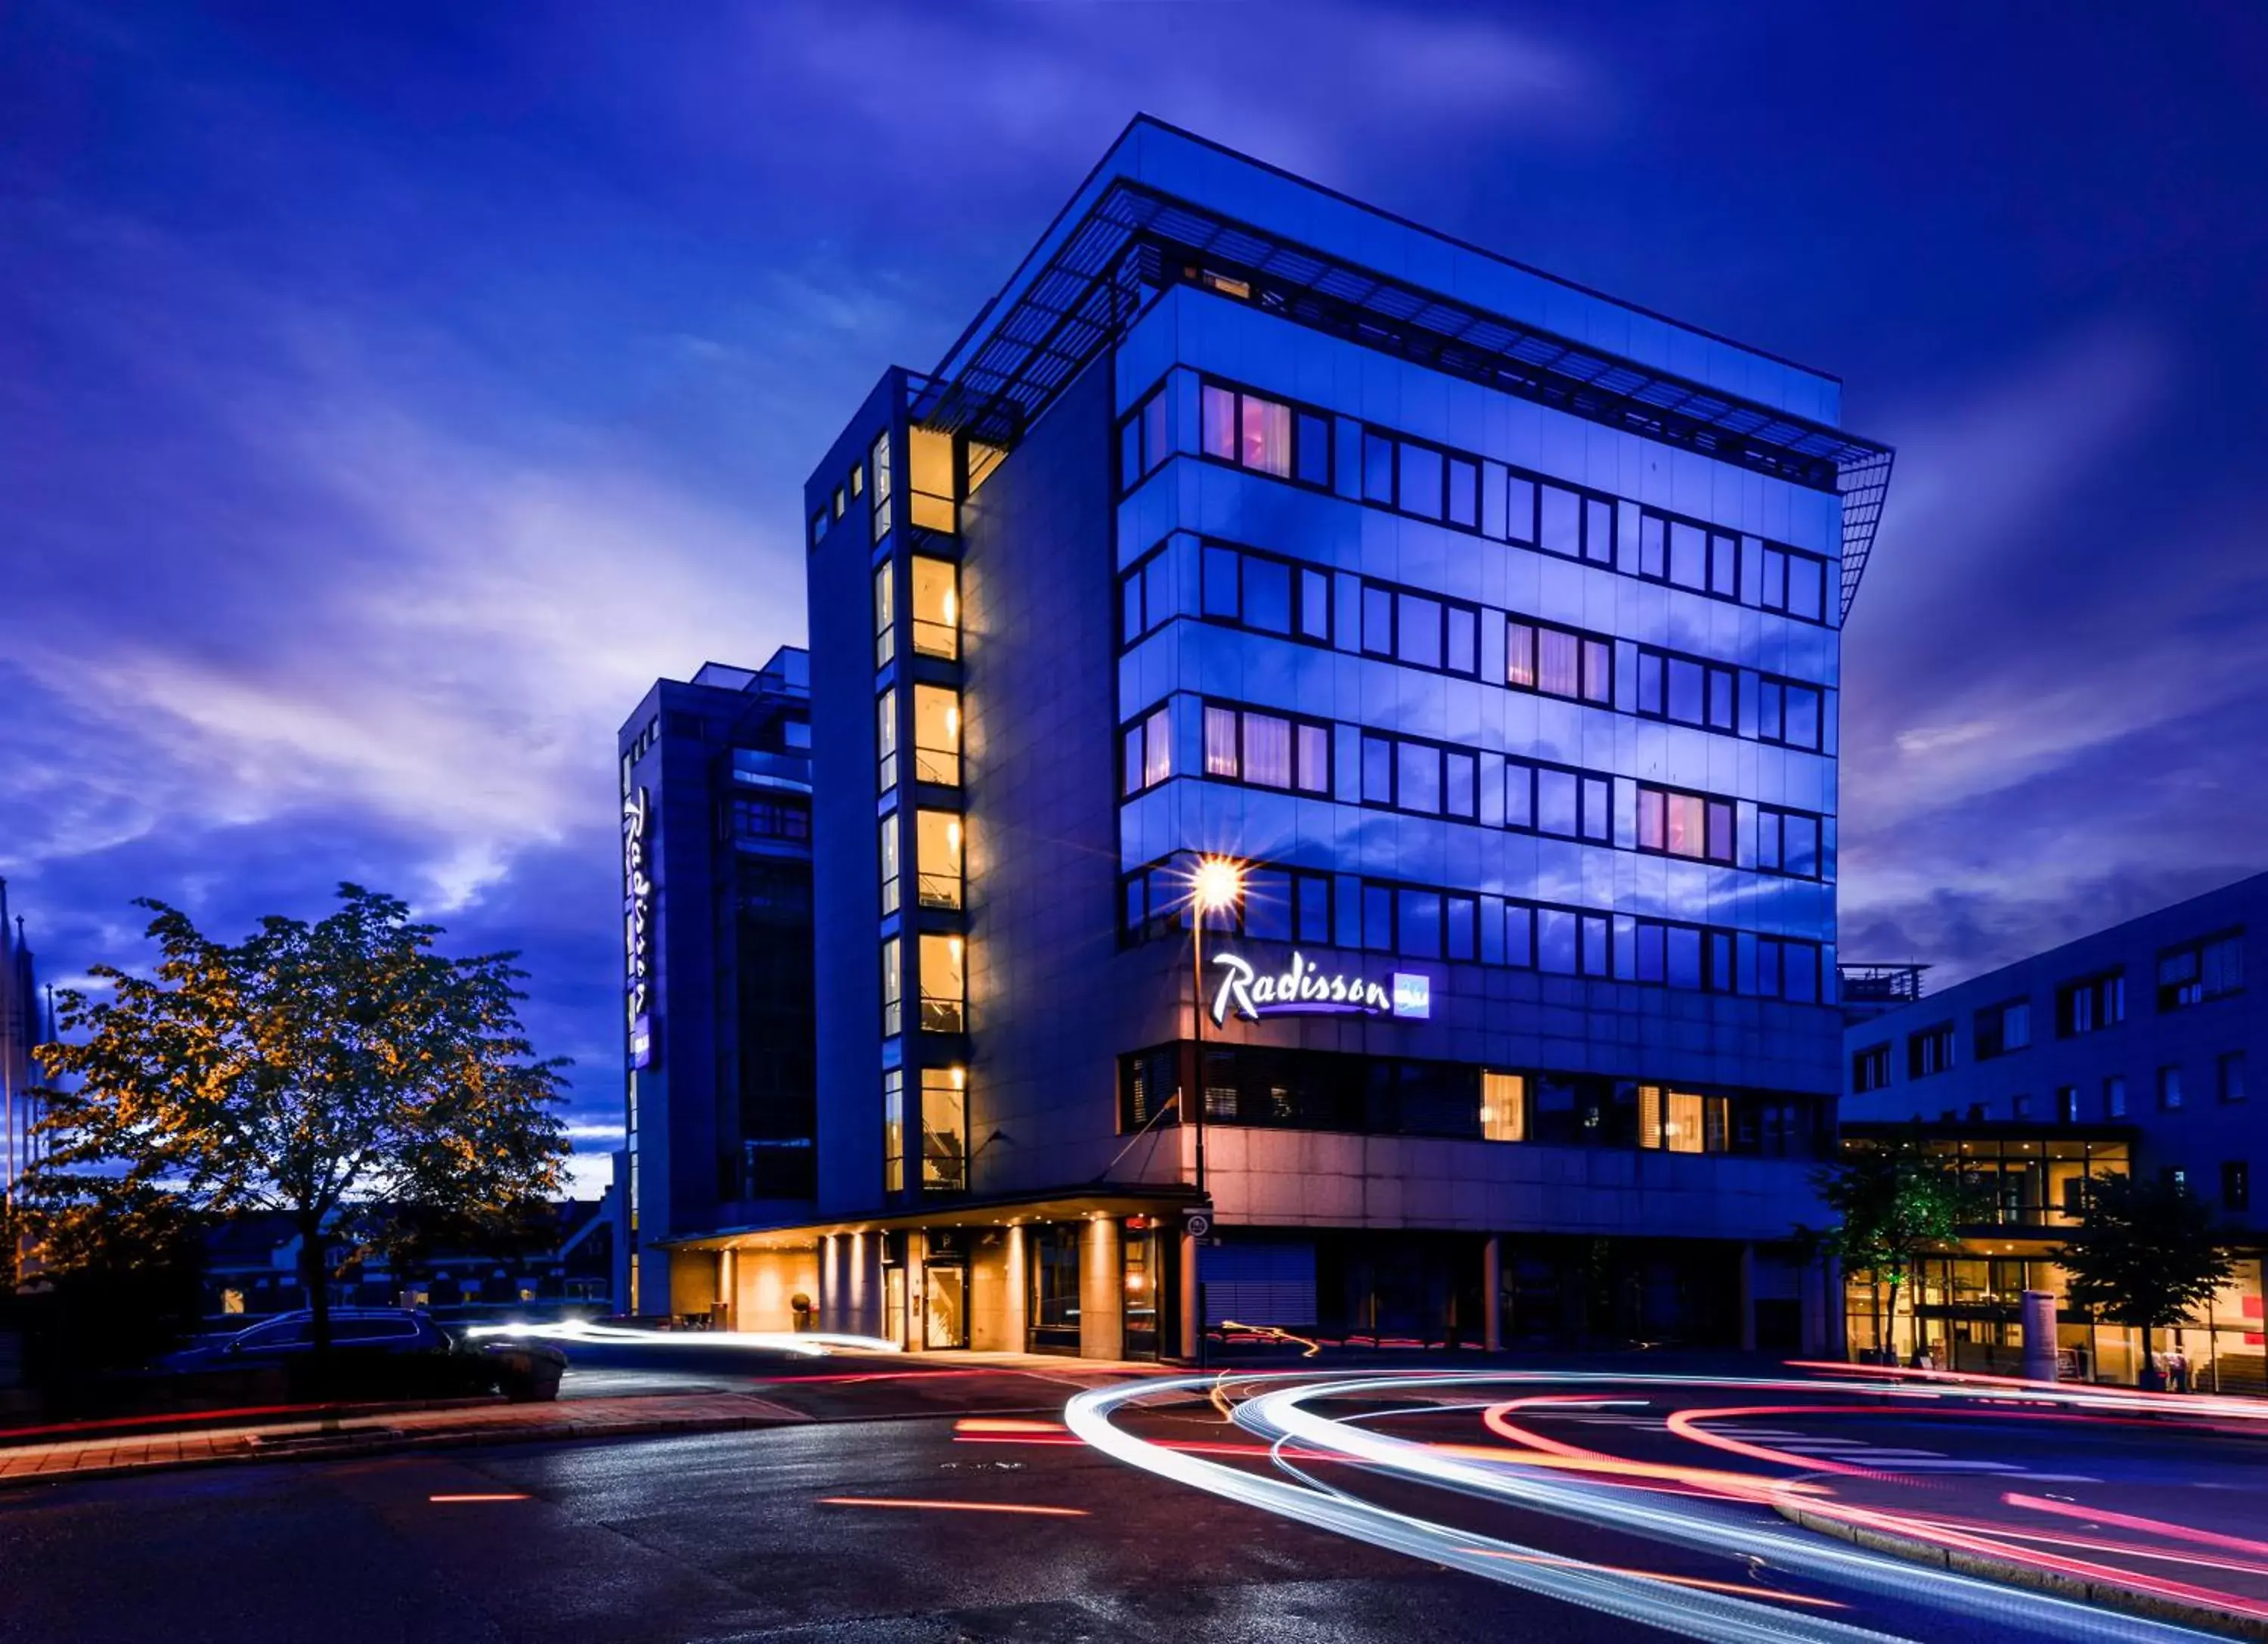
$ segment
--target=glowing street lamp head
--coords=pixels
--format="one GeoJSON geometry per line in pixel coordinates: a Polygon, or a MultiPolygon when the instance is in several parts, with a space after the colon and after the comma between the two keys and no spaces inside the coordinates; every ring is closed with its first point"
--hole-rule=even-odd
{"type": "Polygon", "coordinates": [[[1198,860],[1193,876],[1193,898],[1200,911],[1217,912],[1234,906],[1243,895],[1243,866],[1231,859],[1207,856],[1198,860]]]}

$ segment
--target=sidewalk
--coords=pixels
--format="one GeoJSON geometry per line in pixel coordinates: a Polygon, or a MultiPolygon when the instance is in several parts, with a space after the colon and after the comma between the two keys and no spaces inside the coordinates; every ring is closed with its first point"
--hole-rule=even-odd
{"type": "Polygon", "coordinates": [[[748,1430],[809,1423],[946,1417],[962,1414],[1055,1413],[1076,1390],[1100,1379],[1157,1373],[1157,1366],[1003,1353],[958,1353],[950,1355],[842,1355],[811,1374],[758,1379],[719,1374],[742,1384],[578,1397],[572,1370],[556,1403],[361,1406],[308,1418],[153,1431],[129,1427],[0,1449],[0,1487],[216,1464],[344,1457],[453,1446],[611,1439],[748,1430]]]}

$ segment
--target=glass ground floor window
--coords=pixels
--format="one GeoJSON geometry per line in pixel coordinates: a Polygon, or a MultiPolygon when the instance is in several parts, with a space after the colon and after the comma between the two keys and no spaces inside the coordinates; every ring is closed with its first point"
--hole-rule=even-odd
{"type": "Polygon", "coordinates": [[[1082,1223],[1041,1223],[1028,1229],[1028,1257],[1031,1290],[1027,1329],[1029,1347],[1035,1352],[1079,1352],[1081,1308],[1079,1246],[1082,1223]]]}
{"type": "MultiPolygon", "coordinates": [[[[2058,1371],[2062,1379],[2132,1384],[2144,1367],[2142,1331],[2089,1319],[2063,1301],[2067,1282],[2060,1268],[2039,1253],[1991,1253],[1980,1250],[1924,1257],[1915,1284],[1903,1288],[1893,1310],[1887,1286],[1879,1291],[1861,1275],[1845,1275],[1846,1345],[1852,1358],[1871,1362],[1885,1350],[1904,1364],[1926,1356],[1934,1368],[1991,1374],[2020,1375],[2024,1362],[2020,1299],[2026,1289],[2043,1290],[2058,1296],[2058,1371]]],[[[2264,1359],[2262,1262],[2254,1257],[2238,1262],[2231,1280],[2187,1326],[2154,1332],[2153,1346],[2164,1370],[2169,1354],[2183,1355],[2192,1390],[2255,1394],[2268,1392],[2268,1359],[2264,1359]]]]}

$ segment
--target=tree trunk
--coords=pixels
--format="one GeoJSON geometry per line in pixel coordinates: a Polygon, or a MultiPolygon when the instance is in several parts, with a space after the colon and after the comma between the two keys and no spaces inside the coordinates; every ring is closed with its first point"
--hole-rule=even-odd
{"type": "Polygon", "coordinates": [[[320,1215],[303,1215],[300,1219],[300,1278],[311,1315],[311,1338],[313,1363],[320,1368],[328,1364],[331,1343],[331,1325],[328,1267],[324,1258],[323,1232],[320,1215]]]}
{"type": "Polygon", "coordinates": [[[1897,1310],[1901,1280],[1894,1275],[1889,1284],[1889,1328],[1890,1338],[1886,1362],[1894,1367],[1903,1367],[1905,1361],[1896,1345],[1896,1338],[1898,1324],[1897,1310]]]}
{"type": "Polygon", "coordinates": [[[2142,1327],[2142,1360],[2138,1376],[2138,1386],[2146,1390],[2161,1390],[2164,1383],[2156,1364],[2154,1348],[2154,1328],[2147,1325],[2142,1327]]]}
{"type": "Polygon", "coordinates": [[[1874,1329],[1873,1358],[1877,1366],[1888,1363],[1883,1304],[1883,1287],[1878,1276],[1869,1279],[1873,1305],[1874,1329]]]}

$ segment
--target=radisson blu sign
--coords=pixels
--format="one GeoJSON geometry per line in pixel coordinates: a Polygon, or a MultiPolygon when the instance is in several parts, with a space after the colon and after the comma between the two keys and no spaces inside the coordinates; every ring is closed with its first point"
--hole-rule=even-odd
{"type": "Polygon", "coordinates": [[[1231,953],[1212,955],[1212,962],[1221,972],[1210,1012],[1215,1025],[1224,1025],[1231,1014],[1252,1021],[1279,1014],[1360,1014],[1418,1019],[1430,1018],[1430,978],[1419,973],[1394,972],[1381,979],[1351,973],[1325,971],[1295,951],[1284,969],[1262,971],[1242,956],[1231,953]]]}
{"type": "Polygon", "coordinates": [[[642,787],[624,800],[622,822],[626,971],[626,1012],[630,1066],[637,1070],[649,1067],[653,1062],[652,1024],[650,995],[654,901],[650,833],[650,794],[642,787]]]}

